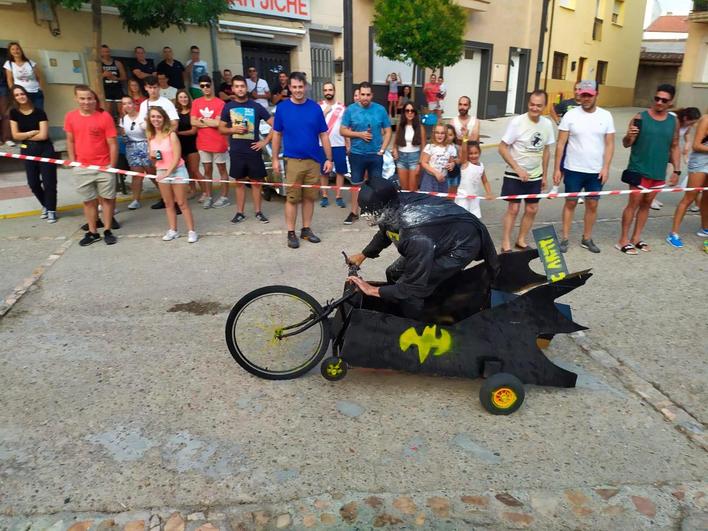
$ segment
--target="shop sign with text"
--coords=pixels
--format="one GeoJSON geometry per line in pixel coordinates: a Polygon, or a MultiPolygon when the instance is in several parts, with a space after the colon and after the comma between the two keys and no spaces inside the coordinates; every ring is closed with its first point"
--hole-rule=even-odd
{"type": "Polygon", "coordinates": [[[229,8],[234,11],[240,11],[258,14],[285,18],[311,20],[310,4],[310,0],[230,0],[229,4],[229,8]]]}

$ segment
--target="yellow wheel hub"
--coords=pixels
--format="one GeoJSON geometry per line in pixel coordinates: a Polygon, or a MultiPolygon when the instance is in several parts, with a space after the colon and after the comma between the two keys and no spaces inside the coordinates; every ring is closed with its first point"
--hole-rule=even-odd
{"type": "Polygon", "coordinates": [[[328,364],[326,368],[326,370],[327,374],[333,377],[339,375],[342,371],[340,367],[341,361],[340,361],[335,364],[328,364]]]}
{"type": "Polygon", "coordinates": [[[494,406],[500,409],[507,409],[511,407],[515,404],[518,399],[517,395],[514,390],[508,387],[501,387],[493,391],[492,396],[492,402],[494,406]]]}

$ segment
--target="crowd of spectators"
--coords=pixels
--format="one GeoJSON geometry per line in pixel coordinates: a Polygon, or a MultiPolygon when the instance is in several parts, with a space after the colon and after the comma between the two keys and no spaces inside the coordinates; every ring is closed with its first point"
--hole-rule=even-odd
{"type": "MultiPolygon", "coordinates": [[[[100,49],[104,102],[86,85],[75,86],[76,109],[64,117],[69,159],[88,164],[116,166],[122,153],[130,170],[148,174],[160,191],[161,199],[151,207],[166,210],[168,229],[163,238],[166,242],[178,238],[177,215],[185,217],[189,243],[199,240],[188,200],[195,199],[206,209],[231,205],[230,189],[235,187],[235,210],[231,223],[246,221],[246,181],[250,181],[255,220],[269,223],[261,208],[263,181],[268,178],[263,153],[272,158],[272,175],[288,184],[285,209],[288,247],[298,248],[301,240],[320,242],[311,227],[317,198],[322,208],[330,205],[327,191],[298,185],[326,184],[334,173],[336,185],[335,205],[347,208],[341,189],[347,176],[353,186],[384,175],[385,157],[392,157],[401,190],[446,193],[460,205],[481,218],[480,200],[466,195],[494,197],[481,158],[480,123],[472,113],[473,103],[466,95],[457,100],[457,115],[445,123],[441,120],[446,93],[444,78],[433,73],[423,88],[425,104],[418,108],[400,75],[393,73],[386,78],[388,109],[373,101],[373,86],[367,82],[360,83],[349,106],[337,100],[334,83],[324,83],[321,102],[313,102],[305,74],[281,72],[271,87],[252,65],[240,76],[227,69],[219,74],[222,80],[217,88],[197,45],[190,48],[190,59],[184,64],[175,59],[170,46],[162,48],[163,59],[156,66],[139,45],[130,64],[122,64],[105,44],[100,49]],[[295,233],[298,212],[301,218],[300,234],[295,233]]],[[[548,94],[539,90],[530,93],[526,112],[510,120],[497,150],[506,164],[500,195],[537,194],[564,184],[566,192],[600,192],[609,177],[616,135],[612,114],[597,106],[598,88],[594,81],[578,82],[574,97],[551,107],[551,119],[542,115],[548,104],[548,94]]],[[[629,194],[615,248],[628,256],[651,250],[641,235],[659,188],[678,183],[683,162],[689,168],[682,186],[705,187],[708,173],[708,118],[694,108],[671,111],[676,90],[670,85],[658,86],[652,107],[633,116],[621,141],[631,157],[621,179],[632,188],[652,190],[651,194],[629,194]]],[[[9,59],[4,63],[6,94],[0,93],[0,105],[11,107],[5,141],[22,143],[22,153],[55,158],[45,113],[41,72],[17,42],[9,43],[9,59]]],[[[117,189],[113,174],[74,167],[77,190],[84,201],[86,233],[80,244],[85,246],[102,239],[109,245],[117,242],[112,230],[120,225],[113,217],[117,189]]],[[[518,234],[512,237],[522,201],[510,198],[503,219],[502,253],[530,247],[527,238],[539,208],[539,199],[525,199],[518,234]]],[[[27,182],[42,206],[42,218],[56,223],[56,165],[27,161],[27,182]]],[[[702,210],[700,237],[708,237],[707,193],[687,192],[677,209],[667,243],[675,248],[684,246],[678,230],[688,210],[702,210]]],[[[592,237],[600,196],[587,196],[580,246],[596,254],[601,250],[592,237]]],[[[566,198],[562,214],[561,251],[567,252],[578,198],[566,198]]],[[[132,177],[130,210],[141,208],[143,177],[132,177]]],[[[351,224],[359,219],[356,188],[351,190],[350,211],[342,223],[351,224]]]]}

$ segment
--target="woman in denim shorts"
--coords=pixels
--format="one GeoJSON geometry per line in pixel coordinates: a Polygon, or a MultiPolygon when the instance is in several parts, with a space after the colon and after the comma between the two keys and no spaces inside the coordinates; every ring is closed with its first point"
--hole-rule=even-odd
{"type": "MultiPolygon", "coordinates": [[[[123,114],[119,124],[126,139],[126,158],[131,171],[146,173],[151,165],[148,153],[148,143],[144,129],[141,121],[139,121],[137,108],[132,98],[126,96],[121,99],[121,110],[123,114]]],[[[143,177],[136,176],[132,176],[131,187],[133,200],[128,207],[131,211],[140,208],[140,200],[142,192],[143,177]]]]}
{"type": "Polygon", "coordinates": [[[416,191],[418,188],[418,181],[421,149],[426,143],[426,137],[425,130],[420,121],[417,111],[412,103],[406,103],[404,107],[396,131],[393,149],[393,156],[396,161],[401,190],[416,191]]]}

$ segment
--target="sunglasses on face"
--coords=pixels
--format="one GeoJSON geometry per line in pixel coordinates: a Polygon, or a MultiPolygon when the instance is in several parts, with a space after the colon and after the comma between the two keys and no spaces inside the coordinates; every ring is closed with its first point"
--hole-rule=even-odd
{"type": "Polygon", "coordinates": [[[669,99],[657,96],[655,96],[654,99],[655,102],[660,102],[665,104],[670,102],[671,100],[669,99]]]}
{"type": "Polygon", "coordinates": [[[415,114],[416,111],[413,109],[405,109],[405,113],[411,113],[415,114]]]}
{"type": "Polygon", "coordinates": [[[201,88],[207,88],[211,87],[211,83],[200,83],[199,86],[201,88]]]}

